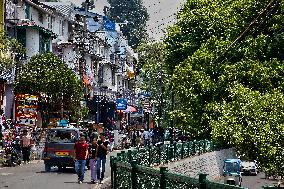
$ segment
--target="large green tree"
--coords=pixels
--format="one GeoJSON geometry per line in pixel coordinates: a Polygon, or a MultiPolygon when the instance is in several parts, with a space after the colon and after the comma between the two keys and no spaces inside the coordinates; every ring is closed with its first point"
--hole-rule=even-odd
{"type": "Polygon", "coordinates": [[[122,25],[120,25],[121,29],[124,35],[127,39],[129,43],[129,45],[135,48],[140,44],[143,39],[147,37],[146,26],[146,22],[148,21],[149,17],[147,10],[143,4],[142,0],[108,0],[110,7],[109,12],[108,10],[108,15],[110,18],[118,23],[126,23],[122,25]]]}
{"type": "Polygon", "coordinates": [[[169,80],[169,75],[168,75],[165,63],[165,45],[161,42],[152,42],[154,43],[149,43],[141,45],[137,49],[140,55],[139,60],[139,64],[140,76],[142,77],[143,81],[141,84],[140,88],[150,93],[151,95],[151,100],[153,107],[155,111],[153,115],[158,126],[161,127],[165,127],[168,123],[168,117],[169,119],[168,111],[170,107],[169,80]]]}
{"type": "Polygon", "coordinates": [[[180,126],[186,125],[192,136],[198,138],[211,137],[218,142],[235,146],[239,152],[249,158],[259,160],[265,169],[283,175],[283,144],[283,94],[284,75],[283,58],[284,51],[283,14],[284,6],[282,2],[277,0],[261,0],[257,1],[249,0],[229,0],[225,1],[213,0],[188,0],[178,16],[178,23],[168,30],[168,36],[165,41],[167,50],[167,67],[172,76],[173,85],[176,100],[178,105],[172,115],[180,126]]]}
{"type": "Polygon", "coordinates": [[[22,67],[16,79],[15,88],[15,93],[41,94],[46,95],[49,99],[49,106],[50,110],[60,110],[62,102],[65,110],[71,110],[78,109],[80,100],[82,96],[82,86],[80,82],[76,76],[73,72],[65,63],[52,53],[48,53],[46,54],[36,55],[32,57],[30,61],[22,67]]]}

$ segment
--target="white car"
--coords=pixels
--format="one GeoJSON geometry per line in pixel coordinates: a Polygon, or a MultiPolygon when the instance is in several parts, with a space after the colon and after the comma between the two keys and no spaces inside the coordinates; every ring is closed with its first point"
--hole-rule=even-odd
{"type": "Polygon", "coordinates": [[[241,172],[244,174],[252,175],[256,175],[258,174],[258,170],[256,165],[255,162],[249,162],[243,161],[241,164],[241,172]]]}

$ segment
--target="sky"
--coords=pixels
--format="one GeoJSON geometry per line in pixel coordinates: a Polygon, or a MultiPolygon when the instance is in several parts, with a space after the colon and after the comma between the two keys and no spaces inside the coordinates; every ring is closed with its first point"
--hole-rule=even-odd
{"type": "MultiPolygon", "coordinates": [[[[144,5],[147,9],[150,16],[150,19],[147,24],[147,30],[150,37],[155,39],[157,40],[161,39],[164,35],[165,28],[170,25],[173,25],[176,21],[175,13],[177,13],[185,2],[187,1],[185,0],[143,0],[144,5]]],[[[108,5],[107,0],[95,0],[95,4],[96,6],[94,10],[96,12],[100,14],[103,14],[103,10],[104,6],[108,5]]],[[[76,4],[76,5],[80,5],[82,1],[83,0],[63,0],[66,1],[70,1],[76,4]]]]}

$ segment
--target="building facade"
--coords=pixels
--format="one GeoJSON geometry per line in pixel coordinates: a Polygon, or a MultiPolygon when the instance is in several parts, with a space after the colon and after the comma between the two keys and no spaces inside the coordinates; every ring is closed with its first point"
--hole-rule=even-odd
{"type": "MultiPolygon", "coordinates": [[[[115,104],[117,96],[127,99],[129,105],[134,107],[137,103],[135,92],[135,66],[137,62],[137,55],[133,51],[119,29],[119,25],[115,23],[105,16],[88,11],[83,8],[77,8],[74,4],[67,2],[42,2],[30,0],[19,0],[16,5],[13,0],[6,0],[6,22],[5,28],[7,33],[18,40],[27,49],[26,58],[26,63],[34,55],[48,52],[52,52],[64,61],[83,83],[85,87],[84,94],[84,99],[87,103],[90,110],[89,119],[98,123],[106,123],[116,117],[116,110],[115,104]]],[[[12,82],[9,94],[6,88],[6,109],[10,109],[13,103],[12,82]]],[[[11,113],[6,116],[11,117],[11,113]]]]}

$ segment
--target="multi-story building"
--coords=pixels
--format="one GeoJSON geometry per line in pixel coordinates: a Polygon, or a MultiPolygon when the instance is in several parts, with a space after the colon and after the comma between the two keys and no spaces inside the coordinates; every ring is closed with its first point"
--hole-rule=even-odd
{"type": "MultiPolygon", "coordinates": [[[[6,0],[6,19],[7,17],[6,30],[10,36],[17,38],[27,49],[26,59],[29,60],[34,55],[47,52],[52,52],[62,59],[73,71],[85,85],[85,98],[88,102],[91,112],[90,118],[98,122],[105,122],[109,118],[113,118],[115,113],[115,103],[117,96],[127,98],[129,105],[135,105],[135,64],[137,57],[120,31],[118,25],[105,16],[90,12],[80,8],[76,8],[73,3],[65,2],[41,2],[30,0],[19,0],[16,5],[10,0],[6,0]]],[[[12,100],[14,95],[10,94],[12,100]]]]}

